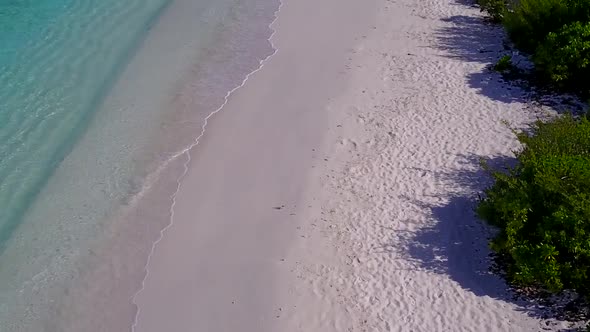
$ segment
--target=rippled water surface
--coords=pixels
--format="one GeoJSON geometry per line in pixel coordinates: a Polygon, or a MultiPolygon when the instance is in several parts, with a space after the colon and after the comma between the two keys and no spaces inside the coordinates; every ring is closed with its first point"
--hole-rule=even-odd
{"type": "Polygon", "coordinates": [[[268,50],[250,54],[248,50],[258,50],[269,34],[268,24],[277,4],[267,0],[0,0],[0,331],[60,331],[57,315],[47,310],[60,300],[58,294],[68,296],[67,284],[79,276],[79,260],[93,252],[86,244],[108,234],[105,221],[141,189],[148,171],[137,166],[164,160],[191,142],[201,125],[197,120],[205,117],[221,100],[227,91],[236,86],[268,50]],[[191,123],[177,130],[171,128],[174,123],[191,123]],[[175,12],[163,25],[160,21],[169,12],[175,12]],[[170,138],[170,132],[184,135],[182,139],[170,138]],[[198,64],[202,60],[211,64],[208,68],[198,64]],[[216,37],[224,47],[214,43],[216,37]],[[262,20],[264,24],[248,24],[262,20]],[[172,120],[165,117],[173,112],[172,120]]]}

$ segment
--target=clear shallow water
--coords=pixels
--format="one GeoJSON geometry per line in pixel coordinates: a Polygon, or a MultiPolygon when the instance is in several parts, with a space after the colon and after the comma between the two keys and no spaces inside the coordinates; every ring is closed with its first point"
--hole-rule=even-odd
{"type": "MultiPolygon", "coordinates": [[[[112,239],[116,231],[114,215],[145,187],[145,177],[196,137],[205,116],[222,102],[226,92],[238,84],[269,51],[264,43],[270,32],[267,27],[277,3],[264,0],[23,0],[0,0],[0,331],[66,331],[61,320],[76,314],[64,312],[59,303],[63,297],[72,297],[69,285],[77,282],[102,239],[112,239]]],[[[117,279],[125,278],[126,269],[113,269],[117,279]]]]}
{"type": "Polygon", "coordinates": [[[168,0],[95,1],[73,0],[32,0],[18,1],[13,0],[0,2],[0,129],[0,245],[0,249],[22,218],[24,213],[55,168],[71,149],[90,121],[99,101],[115,77],[118,67],[123,64],[133,47],[145,31],[145,27],[163,8],[168,0]]]}

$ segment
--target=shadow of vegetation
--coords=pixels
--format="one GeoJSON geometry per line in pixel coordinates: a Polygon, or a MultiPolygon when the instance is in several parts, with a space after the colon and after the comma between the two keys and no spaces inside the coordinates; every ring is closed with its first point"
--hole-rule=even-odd
{"type": "Polygon", "coordinates": [[[458,0],[455,2],[459,5],[467,6],[471,7],[478,8],[477,4],[472,0],[458,0]]]}
{"type": "MultiPolygon", "coordinates": [[[[491,99],[505,103],[522,102],[534,102],[540,106],[548,106],[561,113],[570,112],[580,112],[586,108],[586,104],[579,101],[577,97],[567,94],[555,94],[548,85],[540,83],[532,69],[532,65],[526,56],[513,49],[502,26],[488,21],[480,16],[456,15],[442,19],[446,24],[436,32],[438,47],[446,53],[448,57],[486,65],[482,71],[469,74],[466,79],[469,86],[475,89],[481,94],[491,99]],[[511,56],[514,64],[514,69],[501,74],[493,70],[492,66],[505,55],[511,56]]],[[[473,1],[467,0],[457,0],[456,4],[465,6],[474,7],[473,1]]]]}
{"type": "MultiPolygon", "coordinates": [[[[483,159],[476,155],[460,156],[465,170],[455,173],[435,172],[434,176],[439,183],[444,183],[450,193],[448,197],[436,204],[417,201],[408,202],[430,212],[431,226],[401,236],[404,255],[422,269],[446,275],[465,289],[480,297],[486,296],[516,304],[518,308],[530,316],[545,320],[543,324],[548,328],[560,321],[580,321],[586,319],[577,309],[579,304],[573,297],[558,296],[550,298],[543,294],[532,294],[507,284],[498,265],[498,259],[490,250],[488,244],[496,231],[478,218],[474,211],[482,189],[488,187],[493,183],[491,177],[480,165],[483,161],[494,170],[506,170],[516,164],[516,159],[503,156],[483,159]]],[[[416,170],[423,172],[430,172],[427,170],[416,170]]]]}
{"type": "Polygon", "coordinates": [[[492,70],[491,65],[496,63],[502,56],[514,53],[506,41],[506,36],[502,27],[485,21],[482,17],[459,15],[443,19],[447,24],[436,32],[439,47],[446,52],[448,57],[459,59],[463,61],[485,64],[486,66],[482,71],[469,74],[467,78],[467,83],[481,94],[487,97],[504,103],[521,102],[531,100],[533,96],[532,91],[521,79],[509,80],[504,76],[492,70]]]}

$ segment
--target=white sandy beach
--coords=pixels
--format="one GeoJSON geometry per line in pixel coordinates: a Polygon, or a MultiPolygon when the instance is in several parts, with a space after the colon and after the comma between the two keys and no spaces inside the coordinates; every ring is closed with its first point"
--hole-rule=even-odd
{"type": "Polygon", "coordinates": [[[567,327],[567,323],[540,318],[538,311],[514,301],[503,280],[487,272],[487,239],[490,232],[473,214],[474,199],[490,181],[479,168],[479,158],[487,158],[500,165],[518,144],[503,120],[518,128],[535,118],[527,108],[523,92],[502,83],[483,67],[497,58],[502,47],[502,31],[483,24],[478,10],[456,0],[321,0],[285,0],[273,28],[272,44],[278,51],[230,97],[226,106],[211,118],[201,142],[191,150],[192,159],[175,200],[172,223],[154,249],[143,289],[134,298],[139,310],[135,332],[188,331],[525,331],[556,330],[567,327]]]}

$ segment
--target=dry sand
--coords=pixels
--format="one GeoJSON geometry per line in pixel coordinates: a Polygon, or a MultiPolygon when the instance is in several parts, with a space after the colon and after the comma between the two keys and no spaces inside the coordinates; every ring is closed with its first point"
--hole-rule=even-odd
{"type": "Polygon", "coordinates": [[[522,331],[558,330],[568,323],[540,318],[542,310],[514,301],[504,281],[488,272],[487,243],[491,231],[475,218],[472,209],[477,194],[490,182],[478,165],[480,157],[501,165],[518,145],[503,119],[518,127],[533,120],[522,91],[498,82],[499,77],[483,68],[501,55],[502,31],[483,24],[477,9],[453,0],[322,0],[285,0],[274,26],[273,44],[279,51],[232,96],[224,109],[213,117],[200,144],[193,149],[191,165],[177,195],[172,226],[166,230],[151,259],[144,289],[135,297],[140,311],[135,332],[188,331],[522,331]]]}

